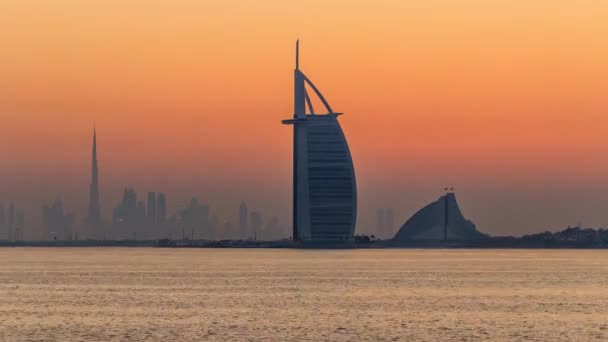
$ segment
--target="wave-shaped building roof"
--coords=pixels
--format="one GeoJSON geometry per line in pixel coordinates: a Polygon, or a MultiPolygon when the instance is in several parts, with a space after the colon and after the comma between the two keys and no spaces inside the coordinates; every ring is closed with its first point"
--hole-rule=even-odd
{"type": "Polygon", "coordinates": [[[454,193],[450,192],[416,212],[412,217],[405,222],[394,238],[394,240],[400,241],[417,240],[467,240],[484,238],[486,235],[478,231],[474,223],[464,217],[459,207],[454,193]]]}

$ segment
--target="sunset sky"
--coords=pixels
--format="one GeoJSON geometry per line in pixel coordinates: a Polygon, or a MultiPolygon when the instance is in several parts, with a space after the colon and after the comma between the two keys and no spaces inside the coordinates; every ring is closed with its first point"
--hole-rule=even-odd
{"type": "Polygon", "coordinates": [[[438,197],[445,186],[455,187],[463,212],[485,232],[493,234],[520,234],[580,224],[596,227],[608,225],[608,2],[589,0],[574,1],[550,0],[301,1],[105,0],[3,0],[0,5],[0,204],[13,199],[26,210],[27,226],[38,226],[41,205],[61,193],[67,208],[82,220],[87,208],[93,123],[97,125],[103,214],[108,219],[125,186],[134,186],[141,196],[148,191],[167,192],[171,212],[196,195],[226,219],[236,216],[241,199],[268,215],[278,215],[286,226],[291,219],[291,128],[280,123],[293,115],[293,76],[295,39],[300,38],[301,68],[315,82],[335,110],[346,114],[340,119],[353,153],[359,189],[359,232],[367,232],[374,224],[377,207],[394,207],[399,225],[419,208],[438,197]]]}

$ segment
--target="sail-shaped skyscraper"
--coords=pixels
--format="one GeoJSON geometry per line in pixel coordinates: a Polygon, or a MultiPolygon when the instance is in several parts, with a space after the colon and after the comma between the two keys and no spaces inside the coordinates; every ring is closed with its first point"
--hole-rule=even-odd
{"type": "Polygon", "coordinates": [[[319,90],[299,68],[299,42],[296,42],[296,67],[294,73],[294,118],[282,122],[294,126],[293,157],[293,239],[298,241],[327,242],[349,241],[353,239],[357,213],[357,197],[355,173],[350,150],[338,118],[342,113],[335,113],[319,90]],[[316,94],[327,112],[320,114],[315,113],[307,90],[307,86],[316,94]]]}

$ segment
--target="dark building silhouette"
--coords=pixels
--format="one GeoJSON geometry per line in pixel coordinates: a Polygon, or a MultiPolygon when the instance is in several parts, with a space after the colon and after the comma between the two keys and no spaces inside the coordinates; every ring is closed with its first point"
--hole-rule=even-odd
{"type": "Polygon", "coordinates": [[[126,188],[123,193],[122,202],[114,209],[113,220],[114,223],[122,223],[132,221],[136,217],[137,203],[137,195],[134,189],[126,188]]]}
{"type": "Polygon", "coordinates": [[[156,193],[154,192],[150,192],[148,193],[147,204],[147,214],[148,222],[154,224],[157,222],[157,200],[156,193]]]}
{"type": "Polygon", "coordinates": [[[168,238],[172,236],[174,232],[174,223],[167,221],[167,202],[166,195],[162,193],[158,192],[155,197],[155,205],[150,205],[151,198],[149,194],[148,203],[148,216],[150,221],[150,216],[155,216],[155,223],[151,223],[153,229],[154,235],[151,237],[158,238],[168,238]],[[155,215],[150,215],[151,207],[155,207],[155,215]]]}
{"type": "Polygon", "coordinates": [[[57,197],[53,203],[49,206],[45,205],[42,209],[42,220],[44,232],[44,238],[51,240],[63,239],[64,240],[73,240],[73,215],[64,213],[63,203],[60,197],[57,197]]]}
{"type": "Polygon", "coordinates": [[[339,113],[334,112],[319,90],[299,68],[299,44],[296,42],[296,67],[294,73],[294,118],[282,122],[294,126],[293,155],[293,218],[293,240],[314,241],[346,241],[353,240],[357,213],[357,199],[355,174],[351,154],[344,134],[338,120],[339,113]],[[316,114],[306,88],[306,84],[312,89],[327,110],[327,114],[316,114]],[[311,114],[306,114],[307,106],[311,114]]]}
{"type": "Polygon", "coordinates": [[[414,214],[401,228],[394,238],[396,241],[420,240],[458,240],[479,239],[487,236],[478,231],[474,223],[464,217],[457,203],[455,193],[449,192],[434,202],[426,206],[414,214]]]}
{"type": "Polygon", "coordinates": [[[94,128],[93,144],[92,151],[91,181],[89,193],[89,207],[88,211],[87,222],[92,226],[97,227],[101,223],[100,204],[99,186],[98,177],[98,164],[97,155],[96,132],[96,128],[94,128]]]}

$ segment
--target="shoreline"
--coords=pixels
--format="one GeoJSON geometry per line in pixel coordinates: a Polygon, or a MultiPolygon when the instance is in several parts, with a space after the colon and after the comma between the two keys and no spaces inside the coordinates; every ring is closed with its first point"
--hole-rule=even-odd
{"type": "Polygon", "coordinates": [[[143,247],[152,248],[225,248],[248,249],[310,249],[329,250],[352,249],[589,249],[593,250],[602,249],[608,249],[608,244],[586,241],[525,241],[521,238],[492,238],[476,241],[416,241],[400,242],[388,240],[379,240],[368,243],[297,243],[290,240],[268,241],[254,241],[232,240],[215,241],[201,240],[190,241],[174,240],[147,240],[143,241],[123,240],[89,240],[67,241],[18,241],[14,242],[0,241],[0,248],[23,247],[112,247],[139,248],[143,247]]]}

